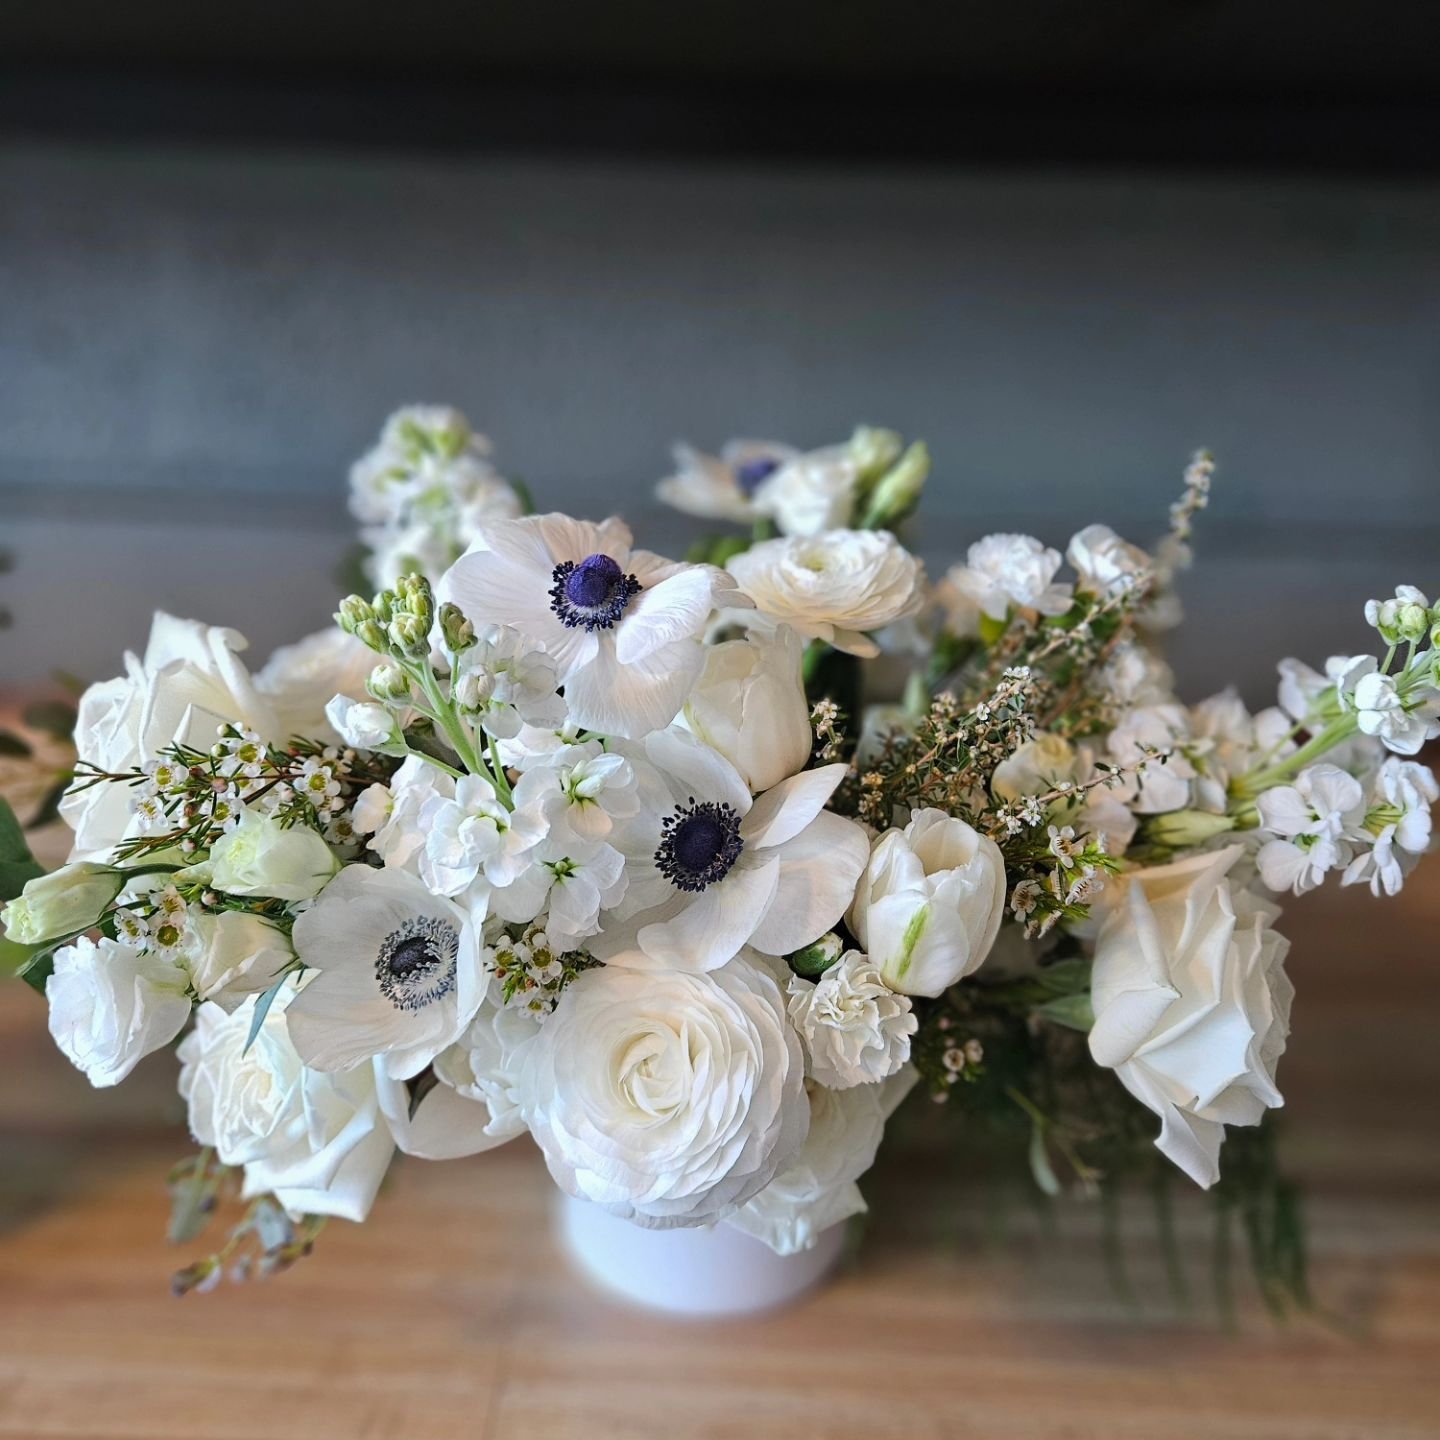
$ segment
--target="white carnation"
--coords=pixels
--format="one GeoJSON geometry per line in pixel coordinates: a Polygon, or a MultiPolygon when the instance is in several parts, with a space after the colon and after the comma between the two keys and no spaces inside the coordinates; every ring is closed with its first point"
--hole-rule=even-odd
{"type": "Polygon", "coordinates": [[[851,951],[826,970],[816,983],[793,974],[788,981],[788,1016],[806,1044],[810,1075],[822,1085],[837,1090],[880,1081],[900,1070],[910,1058],[911,1038],[919,1027],[909,998],[890,989],[876,966],[863,953],[851,951]]]}

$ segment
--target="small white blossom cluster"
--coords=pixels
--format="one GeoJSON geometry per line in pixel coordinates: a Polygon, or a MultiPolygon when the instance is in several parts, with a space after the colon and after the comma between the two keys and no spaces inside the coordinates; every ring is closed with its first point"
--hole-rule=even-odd
{"type": "MultiPolygon", "coordinates": [[[[1430,844],[1436,780],[1414,755],[1440,731],[1434,607],[1412,586],[1366,607],[1384,654],[1282,664],[1278,706],[1254,716],[1229,692],[1187,707],[1137,631],[1164,567],[1103,525],[1086,526],[1061,553],[1024,534],[982,536],[936,590],[894,530],[920,497],[929,455],[878,429],[815,452],[741,441],[712,458],[683,449],[661,495],[690,512],[756,527],[709,563],[678,563],[638,547],[622,522],[527,516],[459,412],[419,408],[398,412],[351,479],[379,591],[342,601],[334,634],[300,642],[252,676],[236,633],[158,615],[147,652],[80,703],[80,778],[61,808],[76,832],[72,863],[9,899],[2,921],[46,990],[55,1041],[96,1084],[113,1084],[177,1035],[190,1126],[291,1254],[303,1215],[364,1218],[396,1150],[438,1160],[473,1154],[529,1132],[563,1190],[644,1227],[732,1225],[788,1253],[865,1206],[856,1183],[873,1159],[887,1116],[920,1075],[960,1106],[1009,1071],[981,1019],[1086,1030],[1091,1057],[1160,1118],[1159,1147],[1200,1184],[1214,1183],[1225,1126],[1254,1124],[1280,1100],[1274,1072],[1288,1032],[1290,992],[1268,889],[1304,892],[1329,875],[1393,895],[1430,844]],[[821,677],[888,648],[916,660],[903,702],[854,728],[821,677]]],[[[1197,456],[1172,521],[1177,546],[1209,496],[1211,461],[1197,456]]],[[[1054,1127],[1007,1079],[999,1095],[1045,1138],[1054,1127]]]]}

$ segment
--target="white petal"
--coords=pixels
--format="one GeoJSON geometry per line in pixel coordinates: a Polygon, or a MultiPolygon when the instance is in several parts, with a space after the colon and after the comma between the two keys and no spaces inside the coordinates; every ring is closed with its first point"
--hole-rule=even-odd
{"type": "Polygon", "coordinates": [[[757,865],[738,865],[723,881],[709,887],[672,919],[640,928],[638,939],[642,951],[649,960],[667,968],[693,972],[714,970],[729,961],[746,943],[758,917],[771,904],[779,878],[779,865],[769,857],[757,865]]]}
{"type": "Polygon", "coordinates": [[[719,572],[708,566],[691,566],[682,569],[653,587],[643,590],[632,602],[617,631],[616,654],[622,664],[630,664],[645,658],[663,645],[694,636],[702,627],[714,607],[714,583],[719,572]]]}
{"type": "Polygon", "coordinates": [[[688,732],[673,728],[655,732],[647,737],[645,744],[647,759],[676,782],[674,788],[685,797],[705,801],[716,801],[729,805],[738,815],[746,816],[751,808],[751,798],[747,787],[736,769],[718,753],[698,740],[688,732]]]}
{"type": "Polygon", "coordinates": [[[763,853],[780,857],[780,873],[775,895],[749,942],[754,948],[770,955],[783,955],[811,943],[837,923],[853,899],[857,883],[869,858],[869,843],[864,831],[851,820],[823,811],[804,830],[778,848],[763,853]]]}
{"type": "Polygon", "coordinates": [[[757,798],[741,829],[741,835],[747,845],[762,848],[778,846],[798,835],[822,810],[847,773],[847,765],[839,763],[801,772],[777,784],[757,798]]]}
{"type": "Polygon", "coordinates": [[[703,665],[704,651],[698,641],[686,640],[667,645],[633,665],[620,665],[614,653],[613,639],[601,642],[593,660],[575,671],[566,682],[566,698],[574,724],[612,737],[637,738],[668,725],[676,717],[703,665]]]}

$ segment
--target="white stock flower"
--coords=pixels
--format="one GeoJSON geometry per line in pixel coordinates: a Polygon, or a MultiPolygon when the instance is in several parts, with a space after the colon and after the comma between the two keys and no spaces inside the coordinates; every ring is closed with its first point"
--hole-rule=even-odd
{"type": "Polygon", "coordinates": [[[892,990],[868,956],[851,950],[829,967],[815,983],[793,974],[788,981],[788,1014],[806,1045],[809,1074],[822,1085],[837,1090],[882,1081],[905,1066],[918,1024],[909,998],[892,990]]]}
{"type": "Polygon", "coordinates": [[[344,743],[358,749],[396,756],[406,754],[407,748],[397,717],[390,709],[372,701],[357,701],[336,693],[325,707],[325,713],[329,726],[344,743]]]}
{"type": "MultiPolygon", "coordinates": [[[[1402,696],[1396,677],[1370,669],[1359,675],[1350,699],[1357,716],[1357,722],[1362,733],[1377,738],[1391,751],[1403,755],[1416,755],[1426,741],[1440,736],[1440,699],[1432,690],[1411,701],[1402,696]]],[[[1366,657],[1373,668],[1375,664],[1373,657],[1366,657]]]]}
{"type": "Polygon", "coordinates": [[[379,1112],[373,1080],[367,1067],[346,1075],[328,1075],[305,1067],[286,1032],[285,1008],[295,990],[289,986],[270,1007],[251,1041],[257,997],[251,996],[231,1014],[215,1004],[202,1004],[196,1012],[195,1028],[179,1047],[181,1096],[188,1102],[190,1131],[198,1143],[212,1147],[223,1164],[245,1166],[243,1193],[246,1199],[271,1192],[290,1213],[331,1215],[359,1222],[365,1219],[395,1149],[391,1134],[379,1112]]]}
{"type": "Polygon", "coordinates": [[[1374,780],[1367,814],[1359,838],[1373,838],[1373,844],[1360,850],[1345,871],[1341,884],[1368,883],[1375,896],[1398,894],[1406,876],[1430,846],[1432,827],[1431,807],[1440,797],[1440,789],[1431,770],[1417,763],[1392,757],[1386,759],[1374,780]]]}
{"type": "Polygon", "coordinates": [[[390,1074],[401,1080],[414,1076],[463,1031],[483,1000],[486,988],[477,937],[464,912],[448,900],[432,895],[407,871],[348,865],[294,924],[292,938],[297,955],[306,967],[318,971],[287,1009],[291,1037],[306,1064],[325,1071],[348,1069],[381,1055],[390,1074]]]}
{"type": "Polygon", "coordinates": [[[1157,1147],[1198,1184],[1208,1188],[1219,1176],[1218,1156],[1226,1125],[1253,1125],[1282,1101],[1274,1083],[1275,1066],[1286,1044],[1293,990],[1282,966],[1289,943],[1271,928],[1279,909],[1233,887],[1226,875],[1243,854],[1240,845],[1138,872],[1107,887],[1092,973],[1092,1001],[1096,1019],[1088,1041],[1095,1063],[1114,1070],[1127,1089],[1163,1120],[1157,1147]]]}
{"type": "Polygon", "coordinates": [[[60,1050],[97,1087],[113,1086],[125,1078],[141,1058],[171,1042],[190,1016],[191,1004],[187,994],[188,977],[172,956],[103,938],[97,942],[83,937],[56,952],[53,971],[46,983],[50,1032],[60,1050]]]}
{"type": "Polygon", "coordinates": [[[215,889],[234,895],[263,896],[288,901],[310,899],[331,881],[340,867],[336,855],[315,830],[304,824],[284,825],[278,819],[248,810],[238,826],[215,843],[210,852],[211,882],[215,889]]]}
{"type": "Polygon", "coordinates": [[[505,888],[496,889],[491,896],[491,911],[502,919],[516,923],[528,922],[547,909],[545,931],[560,952],[569,952],[598,931],[601,911],[618,905],[625,894],[628,880],[624,855],[604,842],[571,842],[549,837],[526,855],[526,869],[505,888]]]}
{"type": "Polygon", "coordinates": [[[952,626],[959,633],[973,633],[974,626],[965,626],[963,612],[967,605],[994,622],[1004,622],[1012,607],[1035,610],[1046,615],[1059,615],[1069,609],[1073,599],[1070,587],[1053,579],[1063,563],[1060,554],[1029,535],[999,533],[986,536],[969,547],[965,565],[953,567],[946,576],[947,589],[953,593],[952,626]]]}
{"type": "Polygon", "coordinates": [[[1125,541],[1106,525],[1092,523],[1073,536],[1067,548],[1066,557],[1080,579],[1081,587],[1104,598],[1132,588],[1140,577],[1153,569],[1154,561],[1144,550],[1125,541]]]}
{"type": "Polygon", "coordinates": [[[680,709],[705,659],[698,637],[715,608],[744,603],[725,572],[711,566],[677,564],[633,547],[630,531],[614,518],[599,526],[552,514],[486,526],[479,542],[450,569],[440,587],[442,599],[452,600],[466,613],[514,628],[549,654],[557,665],[571,719],[576,725],[611,736],[635,738],[670,723],[680,709]]]}
{"type": "Polygon", "coordinates": [[[1096,677],[1096,691],[1125,706],[1142,706],[1175,702],[1175,679],[1170,667],[1151,650],[1140,644],[1125,642],[1119,645],[1096,677]]]}
{"type": "Polygon", "coordinates": [[[478,716],[482,730],[496,739],[513,740],[526,725],[554,729],[564,724],[567,714],[565,700],[557,693],[560,681],[556,663],[545,651],[531,647],[516,630],[502,626],[490,626],[477,633],[476,642],[459,655],[454,683],[455,698],[463,711],[478,716]]]}
{"type": "Polygon", "coordinates": [[[746,944],[768,955],[785,955],[812,942],[840,920],[869,853],[864,831],[853,822],[823,809],[846,772],[841,763],[802,772],[754,798],[733,765],[687,732],[673,729],[655,733],[630,752],[641,781],[641,812],[618,830],[614,843],[627,855],[628,892],[589,947],[594,955],[638,967],[703,971],[722,965],[746,944]]]}
{"type": "Polygon", "coordinates": [[[240,911],[222,911],[217,914],[197,912],[189,916],[191,939],[182,956],[197,997],[232,1012],[251,994],[261,992],[273,985],[285,967],[294,961],[294,952],[285,934],[263,918],[240,911]]]}
{"type": "Polygon", "coordinates": [[[413,867],[426,842],[421,816],[427,804],[437,796],[454,799],[454,782],[424,759],[412,755],[403,762],[392,777],[389,786],[371,785],[354,806],[356,832],[372,835],[367,847],[378,854],[386,866],[413,867]]]}
{"type": "Polygon", "coordinates": [[[545,837],[544,817],[528,809],[511,810],[501,801],[489,779],[468,774],[455,782],[453,796],[437,793],[425,802],[419,813],[419,824],[426,837],[424,848],[419,854],[419,871],[427,887],[436,895],[459,896],[468,892],[473,899],[482,902],[491,887],[504,887],[516,881],[530,861],[529,853],[545,837]]]}
{"type": "Polygon", "coordinates": [[[1144,768],[1130,770],[1113,792],[1139,814],[1156,814],[1187,808],[1192,802],[1197,771],[1182,749],[1191,738],[1188,714],[1179,704],[1157,704],[1130,709],[1106,739],[1111,760],[1118,765],[1144,768]]]}
{"type": "Polygon", "coordinates": [[[560,843],[577,845],[607,840],[617,823],[637,815],[639,806],[635,771],[629,760],[617,752],[604,750],[598,740],[558,748],[548,756],[536,757],[517,782],[513,794],[516,808],[541,815],[549,836],[560,843]]]}
{"type": "Polygon", "coordinates": [[[735,766],[753,792],[765,790],[805,767],[815,743],[802,676],[803,647],[792,628],[782,625],[771,635],[757,634],[709,647],[701,674],[683,709],[681,723],[735,766]]]}
{"type": "Polygon", "coordinates": [[[757,493],[782,465],[800,455],[794,448],[774,442],[754,440],[729,441],[718,457],[699,452],[685,443],[674,446],[675,473],[659,482],[655,491],[660,500],[685,513],[704,519],[717,519],[749,524],[763,513],[756,504],[757,493]]]}
{"type": "Polygon", "coordinates": [[[568,1193],[649,1228],[708,1225],[749,1201],[796,1155],[809,1124],[800,1041],[786,1019],[784,998],[772,964],[743,952],[721,968],[702,975],[662,969],[646,973],[607,965],[586,971],[574,980],[526,1053],[520,1081],[523,1114],[558,1185],[568,1193]]]}
{"type": "Polygon", "coordinates": [[[803,639],[819,639],[845,652],[868,658],[880,653],[868,633],[917,612],[924,602],[924,567],[888,532],[837,529],[806,537],[778,539],[758,544],[729,562],[730,572],[767,621],[791,626],[803,639]]]}
{"type": "Polygon", "coordinates": [[[980,966],[994,943],[1005,908],[1007,891],[1004,861],[997,845],[963,821],[935,809],[918,810],[904,829],[889,829],[876,840],[847,918],[850,928],[889,986],[905,994],[935,997],[980,966]]]}
{"type": "Polygon", "coordinates": [[[1372,599],[1367,601],[1364,609],[1365,621],[1380,631],[1382,638],[1389,644],[1414,643],[1423,639],[1430,625],[1430,603],[1426,595],[1415,586],[1401,585],[1396,587],[1395,597],[1383,601],[1372,599]]]}
{"type": "Polygon", "coordinates": [[[1256,801],[1263,832],[1276,837],[1262,845],[1255,858],[1262,880],[1272,891],[1290,890],[1299,895],[1319,885],[1327,873],[1350,862],[1353,852],[1351,839],[1364,817],[1364,793],[1358,780],[1334,765],[1322,762],[1298,773],[1293,785],[1275,787],[1261,793],[1256,801]]]}
{"type": "MultiPolygon", "coordinates": [[[[285,739],[269,699],[260,692],[239,656],[248,643],[237,631],[179,619],[157,610],[143,659],[125,653],[126,676],[89,686],[79,704],[75,741],[79,759],[111,774],[148,766],[164,748],[180,741],[208,752],[222,723],[235,723],[271,739],[285,739]]],[[[132,790],[120,784],[97,784],[65,794],[59,812],[76,835],[71,860],[104,860],[119,841],[133,833],[132,790]]]]}
{"type": "Polygon", "coordinates": [[[723,1221],[762,1241],[783,1256],[813,1247],[825,1230],[868,1209],[856,1182],[873,1164],[888,1118],[919,1078],[909,1066],[880,1084],[858,1085],[837,1092],[810,1081],[806,1086],[810,1101],[810,1126],[805,1143],[792,1161],[763,1191],[723,1221]]]}
{"type": "Polygon", "coordinates": [[[1278,689],[1278,703],[1281,709],[1295,721],[1306,721],[1319,698],[1331,687],[1333,681],[1298,659],[1287,657],[1278,663],[1280,679],[1278,689]]]}

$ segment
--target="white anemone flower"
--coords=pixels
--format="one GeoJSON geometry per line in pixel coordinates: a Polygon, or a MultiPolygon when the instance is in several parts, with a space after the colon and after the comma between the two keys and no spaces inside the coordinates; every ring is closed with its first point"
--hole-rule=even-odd
{"type": "Polygon", "coordinates": [[[589,946],[594,955],[631,966],[700,972],[717,969],[747,944],[767,955],[785,955],[814,941],[837,922],[849,903],[869,855],[868,839],[858,824],[823,809],[846,772],[839,764],[801,772],[754,798],[733,765],[685,731],[673,729],[653,734],[631,753],[641,778],[642,812],[618,830],[615,843],[626,853],[629,882],[625,898],[589,946]]]}
{"type": "Polygon", "coordinates": [[[748,604],[725,572],[713,566],[678,564],[632,546],[631,531],[615,518],[596,526],[557,513],[488,525],[475,545],[457,561],[441,582],[441,594],[468,613],[514,628],[540,646],[555,660],[573,724],[608,735],[635,738],[671,723],[704,664],[699,636],[714,609],[748,604]]]}
{"type": "Polygon", "coordinates": [[[780,468],[800,456],[800,451],[777,442],[741,439],[728,442],[717,456],[703,453],[682,442],[673,448],[675,472],[658,483],[655,494],[663,502],[687,514],[701,518],[748,524],[766,512],[758,506],[758,495],[780,468]]]}
{"type": "Polygon", "coordinates": [[[414,1076],[463,1032],[485,996],[487,982],[481,963],[479,942],[464,912],[449,900],[429,894],[420,881],[402,870],[348,865],[295,922],[292,939],[297,954],[305,966],[318,972],[285,1011],[294,1046],[306,1064],[322,1071],[345,1070],[381,1055],[391,1076],[402,1080],[414,1076]]]}

